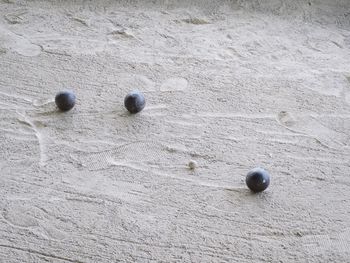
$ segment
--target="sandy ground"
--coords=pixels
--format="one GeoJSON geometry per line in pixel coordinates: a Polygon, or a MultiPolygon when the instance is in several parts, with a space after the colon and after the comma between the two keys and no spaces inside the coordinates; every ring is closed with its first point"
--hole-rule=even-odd
{"type": "Polygon", "coordinates": [[[50,1],[25,1],[1,0],[0,8],[0,262],[77,262],[345,262],[350,261],[350,0],[271,1],[50,1]],[[265,167],[272,175],[271,185],[266,192],[254,196],[247,189],[244,182],[246,173],[255,166],[265,167]],[[136,88],[142,90],[147,98],[147,106],[141,114],[130,116],[122,106],[125,93],[136,88]],[[64,88],[74,88],[78,98],[76,107],[69,113],[57,113],[53,100],[55,93],[64,88]],[[198,162],[199,168],[192,172],[186,165],[192,159],[198,162]]]}

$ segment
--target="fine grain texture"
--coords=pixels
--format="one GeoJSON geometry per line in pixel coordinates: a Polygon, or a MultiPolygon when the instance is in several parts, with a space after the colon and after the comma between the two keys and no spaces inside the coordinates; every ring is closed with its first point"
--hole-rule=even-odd
{"type": "Polygon", "coordinates": [[[350,262],[350,0],[266,0],[224,1],[200,0],[78,1],[0,0],[0,263],[32,263],[196,262],[350,262]],[[253,167],[264,167],[272,177],[268,190],[258,194],[251,193],[245,184],[245,176],[253,167]],[[124,97],[129,91],[139,89],[147,100],[147,106],[138,114],[130,116],[124,107],[124,97]],[[77,98],[75,107],[67,112],[58,112],[54,100],[56,92],[67,88],[73,89],[77,98]],[[195,169],[190,169],[189,162],[195,162],[195,169]]]}

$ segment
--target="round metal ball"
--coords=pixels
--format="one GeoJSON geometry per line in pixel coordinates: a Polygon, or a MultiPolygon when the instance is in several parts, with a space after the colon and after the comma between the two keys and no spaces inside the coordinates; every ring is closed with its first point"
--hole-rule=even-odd
{"type": "Polygon", "coordinates": [[[130,113],[134,114],[139,112],[143,110],[145,106],[146,103],[144,95],[140,92],[138,91],[135,91],[128,93],[124,100],[124,104],[126,108],[130,113]]]}
{"type": "Polygon", "coordinates": [[[249,189],[254,192],[261,192],[263,191],[269,186],[270,182],[270,177],[269,173],[265,170],[261,168],[255,168],[250,171],[249,172],[246,177],[246,183],[249,189]]]}
{"type": "Polygon", "coordinates": [[[55,102],[58,108],[62,111],[67,111],[71,110],[74,106],[76,101],[76,97],[74,93],[71,91],[62,91],[57,93],[55,98],[55,102]]]}

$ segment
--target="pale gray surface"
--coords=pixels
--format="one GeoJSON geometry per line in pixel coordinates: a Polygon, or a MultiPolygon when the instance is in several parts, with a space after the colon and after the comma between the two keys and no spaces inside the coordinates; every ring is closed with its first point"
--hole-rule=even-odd
{"type": "Polygon", "coordinates": [[[0,5],[0,262],[322,262],[350,262],[350,26],[350,1],[289,1],[144,1],[3,1],[0,5]],[[245,174],[255,166],[265,167],[272,175],[271,187],[264,193],[252,196],[244,184],[245,174]],[[144,92],[148,105],[140,115],[129,116],[123,107],[125,93],[136,88],[144,92]],[[76,108],[68,113],[56,113],[53,99],[56,91],[73,87],[78,97],[76,108]],[[191,158],[198,163],[198,169],[192,172],[187,166],[191,158]]]}

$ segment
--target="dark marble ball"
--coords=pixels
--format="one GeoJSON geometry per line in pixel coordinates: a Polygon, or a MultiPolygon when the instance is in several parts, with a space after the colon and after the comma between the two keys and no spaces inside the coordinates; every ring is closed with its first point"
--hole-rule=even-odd
{"type": "Polygon", "coordinates": [[[127,95],[124,100],[124,104],[126,108],[129,112],[134,114],[139,112],[143,110],[146,104],[145,98],[143,94],[138,91],[133,91],[128,94],[127,95]]]}
{"type": "Polygon", "coordinates": [[[71,110],[74,106],[75,104],[76,98],[75,94],[71,91],[67,91],[69,90],[65,91],[62,91],[57,93],[55,98],[55,102],[58,108],[62,111],[67,111],[71,110]]]}
{"type": "Polygon", "coordinates": [[[246,177],[246,183],[249,189],[254,192],[261,192],[263,191],[269,186],[270,182],[270,177],[269,173],[265,170],[261,168],[255,168],[250,171],[249,172],[246,177]]]}

